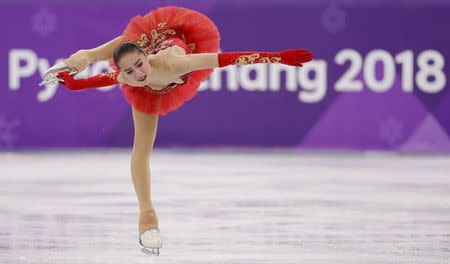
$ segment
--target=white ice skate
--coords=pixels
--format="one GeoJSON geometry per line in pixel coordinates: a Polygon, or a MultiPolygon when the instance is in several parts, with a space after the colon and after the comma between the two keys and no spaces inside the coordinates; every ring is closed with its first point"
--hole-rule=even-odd
{"type": "Polygon", "coordinates": [[[42,86],[50,84],[55,84],[59,82],[58,78],[56,77],[58,73],[62,71],[66,71],[70,74],[75,74],[78,72],[76,68],[70,67],[64,62],[60,62],[51,67],[44,75],[43,80],[38,86],[42,86]]]}
{"type": "Polygon", "coordinates": [[[144,247],[140,250],[144,253],[149,254],[159,255],[159,250],[162,246],[162,242],[159,231],[158,229],[149,229],[140,235],[140,244],[144,247]]]}

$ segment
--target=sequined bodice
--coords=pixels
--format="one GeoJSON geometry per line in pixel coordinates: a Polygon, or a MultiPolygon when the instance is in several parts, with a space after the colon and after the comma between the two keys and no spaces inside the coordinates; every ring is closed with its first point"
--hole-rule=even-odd
{"type": "MultiPolygon", "coordinates": [[[[184,34],[183,34],[172,28],[167,28],[167,23],[159,23],[157,28],[150,31],[150,37],[146,33],[141,34],[140,38],[137,43],[144,51],[147,55],[159,53],[158,52],[172,46],[177,45],[184,49],[187,55],[188,54],[192,53],[195,48],[195,44],[193,43],[187,44],[184,34]]],[[[185,83],[191,78],[191,73],[186,74],[179,77],[184,83],[171,83],[162,89],[154,89],[149,86],[144,86],[144,89],[149,92],[156,93],[165,93],[177,86],[185,83]]]]}

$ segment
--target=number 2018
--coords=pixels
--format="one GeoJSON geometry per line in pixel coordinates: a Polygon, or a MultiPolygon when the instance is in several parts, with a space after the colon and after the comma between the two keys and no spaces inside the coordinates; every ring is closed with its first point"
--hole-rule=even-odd
{"type": "MultiPolygon", "coordinates": [[[[374,92],[380,93],[388,91],[394,84],[396,77],[396,63],[401,65],[401,86],[404,92],[412,92],[414,87],[414,53],[410,50],[403,51],[394,57],[386,50],[379,49],[369,52],[364,60],[358,51],[351,49],[344,49],[337,53],[335,57],[335,63],[342,66],[346,61],[350,61],[350,66],[342,76],[335,84],[335,90],[342,92],[355,92],[362,91],[363,87],[363,81],[357,78],[362,68],[363,72],[362,76],[368,88],[374,92]],[[383,76],[380,80],[376,78],[376,63],[381,63],[383,76]]],[[[445,61],[441,53],[435,50],[425,50],[418,55],[417,60],[418,71],[415,77],[417,87],[422,91],[428,93],[437,93],[443,90],[446,84],[446,77],[443,71],[445,61]]]]}

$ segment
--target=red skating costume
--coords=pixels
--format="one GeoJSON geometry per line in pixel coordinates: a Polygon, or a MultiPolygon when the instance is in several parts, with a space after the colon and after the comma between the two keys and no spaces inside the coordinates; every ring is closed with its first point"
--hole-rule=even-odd
{"type": "MultiPolygon", "coordinates": [[[[216,26],[208,17],[196,11],[180,7],[171,6],[156,9],[151,11],[144,16],[137,16],[131,19],[122,35],[125,41],[135,41],[147,55],[156,53],[161,50],[174,45],[182,47],[187,54],[198,53],[218,53],[220,36],[216,26]]],[[[212,73],[214,69],[207,69],[193,71],[180,77],[183,83],[172,83],[160,91],[147,86],[143,87],[136,87],[126,84],[122,84],[122,91],[127,101],[139,111],[151,114],[164,115],[179,108],[185,102],[191,99],[196,93],[201,82],[207,79],[212,73]]],[[[286,50],[278,53],[262,52],[226,52],[218,54],[218,66],[223,67],[235,64],[244,65],[258,63],[281,63],[294,66],[300,66],[304,63],[312,60],[312,53],[306,50],[286,50]]],[[[101,74],[84,79],[76,79],[64,71],[57,76],[63,80],[67,88],[73,90],[79,90],[112,85],[117,83],[118,67],[110,60],[113,71],[101,74]]]]}

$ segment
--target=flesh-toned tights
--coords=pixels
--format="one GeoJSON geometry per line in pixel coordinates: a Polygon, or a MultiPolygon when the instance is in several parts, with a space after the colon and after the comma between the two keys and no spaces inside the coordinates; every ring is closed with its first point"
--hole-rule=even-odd
{"type": "Polygon", "coordinates": [[[140,112],[133,108],[132,110],[135,130],[133,148],[131,158],[131,171],[133,183],[138,200],[140,209],[139,220],[139,235],[151,228],[158,228],[158,221],[156,213],[152,203],[151,192],[150,156],[152,152],[157,130],[158,116],[140,112]]]}

